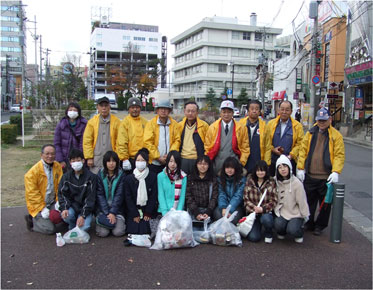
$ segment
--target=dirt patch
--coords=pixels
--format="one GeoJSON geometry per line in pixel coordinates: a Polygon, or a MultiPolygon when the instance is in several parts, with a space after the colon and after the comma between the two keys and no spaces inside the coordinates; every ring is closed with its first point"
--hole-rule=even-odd
{"type": "Polygon", "coordinates": [[[24,175],[36,162],[40,160],[40,148],[23,148],[16,145],[10,146],[2,146],[1,153],[1,207],[12,206],[18,206],[25,205],[24,180],[24,175]]]}

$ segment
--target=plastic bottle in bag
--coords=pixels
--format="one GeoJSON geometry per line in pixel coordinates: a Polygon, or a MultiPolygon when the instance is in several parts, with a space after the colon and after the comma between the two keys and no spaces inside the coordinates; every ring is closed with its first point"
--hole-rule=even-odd
{"type": "Polygon", "coordinates": [[[56,243],[58,247],[61,247],[65,245],[65,241],[62,237],[61,233],[56,233],[56,243]]]}

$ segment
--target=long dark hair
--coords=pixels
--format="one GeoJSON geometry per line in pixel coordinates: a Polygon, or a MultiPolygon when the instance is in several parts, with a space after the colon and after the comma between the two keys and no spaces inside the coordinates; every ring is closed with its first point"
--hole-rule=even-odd
{"type": "Polygon", "coordinates": [[[277,180],[282,182],[282,181],[290,179],[291,175],[291,171],[290,167],[286,164],[281,164],[287,166],[289,171],[287,176],[286,177],[285,179],[279,172],[278,167],[280,166],[277,166],[276,171],[276,176],[277,180]]]}
{"type": "Polygon", "coordinates": [[[234,168],[235,172],[233,176],[233,183],[235,187],[240,181],[241,180],[243,171],[242,166],[236,158],[232,157],[227,157],[225,160],[221,169],[220,178],[223,188],[224,190],[226,186],[226,181],[228,177],[229,176],[225,173],[225,169],[228,168],[234,168]]]}
{"type": "Polygon", "coordinates": [[[256,172],[259,171],[265,171],[264,181],[268,180],[270,176],[269,175],[269,170],[268,166],[266,162],[262,160],[259,160],[255,165],[255,166],[252,171],[252,176],[251,174],[253,181],[254,179],[255,184],[258,185],[258,177],[256,172]]]}
{"type": "Polygon", "coordinates": [[[104,175],[107,175],[108,173],[107,162],[108,162],[112,159],[116,162],[116,166],[114,170],[114,175],[118,175],[119,169],[120,167],[120,163],[118,155],[113,151],[108,151],[104,154],[103,159],[103,169],[104,175]]]}
{"type": "Polygon", "coordinates": [[[172,157],[174,157],[175,162],[177,165],[176,171],[176,175],[180,177],[181,173],[181,156],[179,152],[175,150],[173,150],[169,152],[166,159],[166,172],[169,178],[170,178],[169,170],[168,165],[171,158],[172,157]]]}
{"type": "Polygon", "coordinates": [[[67,113],[68,113],[69,108],[72,107],[76,108],[78,111],[78,118],[82,117],[81,116],[81,109],[80,105],[76,102],[70,102],[67,107],[65,111],[65,116],[68,117],[67,113]]]}
{"type": "Polygon", "coordinates": [[[197,165],[198,163],[202,162],[206,162],[208,165],[208,169],[207,171],[204,179],[212,182],[214,175],[211,159],[206,155],[202,155],[198,157],[195,163],[193,173],[192,171],[191,175],[193,179],[198,179],[199,177],[199,171],[197,165]]]}
{"type": "Polygon", "coordinates": [[[141,155],[144,160],[145,160],[148,165],[149,161],[149,153],[148,149],[144,148],[141,148],[136,154],[134,160],[136,162],[138,156],[141,155]]]}

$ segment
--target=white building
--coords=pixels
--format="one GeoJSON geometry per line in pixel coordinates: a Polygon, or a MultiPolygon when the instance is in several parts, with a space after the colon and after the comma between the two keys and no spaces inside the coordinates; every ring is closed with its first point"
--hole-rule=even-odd
{"type": "Polygon", "coordinates": [[[258,64],[258,56],[262,54],[265,45],[267,59],[276,59],[275,44],[275,37],[282,33],[282,29],[262,27],[256,25],[256,16],[254,12],[250,18],[250,25],[242,24],[235,18],[229,18],[217,17],[205,18],[199,23],[171,39],[171,44],[175,45],[174,64],[173,70],[174,74],[173,86],[174,90],[172,98],[174,103],[174,109],[182,106],[184,102],[193,96],[201,107],[205,104],[205,95],[210,88],[214,89],[217,98],[224,91],[225,87],[233,90],[233,98],[237,98],[242,88],[246,88],[249,98],[255,97],[256,68],[258,64]]]}
{"type": "MultiPolygon", "coordinates": [[[[93,24],[90,43],[91,58],[90,61],[90,76],[89,97],[95,99],[104,95],[109,97],[113,94],[107,90],[107,81],[105,78],[105,71],[106,67],[112,65],[119,66],[129,59],[131,60],[131,66],[135,63],[146,63],[151,60],[158,59],[167,60],[167,38],[159,33],[157,26],[110,22],[106,22],[104,18],[102,21],[97,21],[93,24]]],[[[166,62],[158,82],[157,90],[166,86],[166,62]]],[[[137,84],[132,84],[134,88],[137,84]]]]}

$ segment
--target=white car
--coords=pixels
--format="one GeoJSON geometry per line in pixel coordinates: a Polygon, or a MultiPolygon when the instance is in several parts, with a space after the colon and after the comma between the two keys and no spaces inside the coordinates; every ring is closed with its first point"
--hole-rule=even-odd
{"type": "Polygon", "coordinates": [[[238,108],[234,108],[234,113],[233,117],[235,118],[236,117],[240,117],[240,112],[238,108]]]}
{"type": "Polygon", "coordinates": [[[13,104],[10,109],[10,112],[15,112],[19,113],[21,112],[20,105],[21,104],[13,104]]]}

